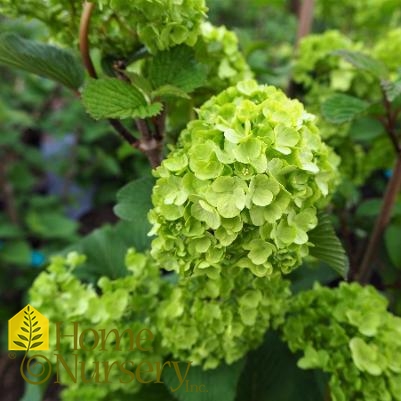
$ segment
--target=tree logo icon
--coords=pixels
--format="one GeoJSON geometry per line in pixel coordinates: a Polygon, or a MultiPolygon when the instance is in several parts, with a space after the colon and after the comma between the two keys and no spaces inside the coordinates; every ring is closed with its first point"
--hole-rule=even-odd
{"type": "Polygon", "coordinates": [[[8,321],[8,349],[11,350],[21,351],[40,350],[49,350],[49,322],[47,318],[30,305],[29,304],[8,321]]]}

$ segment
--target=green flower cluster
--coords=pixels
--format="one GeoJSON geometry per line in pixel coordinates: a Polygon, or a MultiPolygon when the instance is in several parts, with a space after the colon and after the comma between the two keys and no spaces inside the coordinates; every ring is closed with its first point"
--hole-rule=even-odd
{"type": "Polygon", "coordinates": [[[372,50],[372,55],[377,59],[383,62],[388,68],[392,74],[397,73],[401,64],[401,56],[399,50],[401,47],[401,28],[397,28],[389,31],[378,40],[376,44],[372,50]]]}
{"type": "Polygon", "coordinates": [[[332,26],[355,37],[362,38],[366,41],[372,38],[380,37],[388,28],[397,27],[401,21],[401,13],[398,0],[320,0],[316,2],[315,13],[316,19],[324,25],[332,26]]]}
{"type": "Polygon", "coordinates": [[[208,22],[204,22],[201,26],[201,34],[196,44],[195,49],[197,60],[208,67],[208,88],[212,89],[213,93],[217,93],[242,80],[252,78],[253,74],[243,55],[239,50],[238,39],[235,32],[229,30],[223,26],[217,27],[208,22]]]}
{"type": "Polygon", "coordinates": [[[118,12],[122,11],[127,17],[129,24],[137,30],[140,40],[153,52],[160,50],[164,50],[180,44],[186,44],[190,46],[194,46],[200,33],[200,26],[205,17],[207,9],[204,0],[138,0],[134,1],[116,0],[105,1],[101,0],[97,1],[102,5],[106,4],[112,9],[118,12]]]}
{"type": "Polygon", "coordinates": [[[148,215],[153,227],[151,234],[157,235],[152,244],[152,254],[164,269],[178,271],[185,274],[205,274],[212,278],[217,278],[222,270],[235,267],[248,268],[258,277],[269,276],[278,271],[288,273],[299,265],[302,258],[308,254],[308,232],[317,225],[316,210],[332,191],[336,182],[338,157],[321,141],[318,129],[313,122],[314,117],[306,112],[300,102],[287,98],[283,92],[271,86],[258,86],[254,80],[247,80],[229,88],[207,102],[199,109],[199,118],[189,123],[180,137],[178,146],[154,173],[158,177],[152,196],[154,207],[148,215]]]}
{"type": "MultiPolygon", "coordinates": [[[[54,353],[57,343],[55,322],[62,322],[61,333],[71,335],[74,331],[73,322],[79,322],[78,335],[86,329],[103,330],[107,333],[115,328],[121,334],[129,327],[136,334],[143,329],[149,329],[155,336],[154,341],[141,343],[144,348],[154,347],[152,351],[144,353],[137,349],[131,349],[129,335],[121,335],[120,347],[125,352],[116,352],[113,333],[107,337],[105,349],[99,352],[100,345],[92,351],[80,350],[73,352],[74,343],[70,336],[61,336],[58,354],[62,355],[70,369],[75,366],[74,354],[78,354],[79,366],[83,366],[85,376],[90,380],[96,361],[100,361],[100,381],[104,381],[103,362],[121,362],[134,361],[134,371],[137,364],[145,360],[154,363],[163,361],[163,354],[155,321],[155,311],[159,303],[159,297],[167,288],[167,284],[161,280],[159,268],[151,262],[147,255],[140,254],[131,249],[126,256],[127,276],[113,280],[103,277],[99,280],[97,289],[90,285],[82,283],[73,273],[74,268],[84,262],[85,257],[71,252],[66,258],[60,257],[54,258],[48,268],[38,276],[30,290],[30,303],[49,319],[53,323],[50,332],[50,351],[41,351],[52,363],[56,363],[54,353]]],[[[74,383],[64,369],[60,369],[60,381],[67,386],[63,393],[63,401],[85,399],[84,394],[88,395],[89,399],[98,401],[110,399],[110,394],[117,391],[127,394],[132,394],[140,391],[141,385],[136,379],[124,384],[120,380],[127,381],[131,378],[122,374],[117,366],[109,368],[108,383],[106,387],[95,383],[83,383],[82,379],[74,383]]],[[[84,345],[90,347],[92,338],[88,333],[84,345]]],[[[146,380],[152,380],[152,376],[143,375],[146,380]]]]}
{"type": "Polygon", "coordinates": [[[388,301],[371,286],[363,287],[356,283],[341,283],[337,289],[324,288],[316,284],[313,290],[301,293],[292,299],[283,329],[283,335],[292,351],[303,351],[303,356],[298,363],[302,369],[321,369],[331,375],[330,388],[333,401],[361,400],[366,401],[401,401],[401,319],[387,312],[388,301]]]}
{"type": "MultiPolygon", "coordinates": [[[[130,1],[116,0],[104,1],[98,0],[99,7],[93,11],[92,16],[90,36],[91,45],[102,50],[103,54],[116,54],[120,57],[125,56],[134,51],[143,43],[153,52],[164,50],[179,44],[194,46],[200,33],[200,27],[206,15],[207,8],[204,0],[142,0],[130,1]]],[[[52,40],[67,46],[77,46],[79,25],[82,11],[82,0],[29,0],[22,2],[6,0],[0,4],[0,12],[8,16],[34,18],[43,22],[49,30],[52,40]]]]}
{"type": "Polygon", "coordinates": [[[160,305],[158,316],[158,326],[162,336],[162,345],[172,353],[179,360],[192,360],[194,365],[202,365],[204,369],[214,369],[224,361],[230,364],[241,358],[251,349],[255,348],[260,344],[267,329],[282,324],[284,312],[290,294],[288,281],[283,280],[278,273],[268,279],[255,277],[251,272],[235,267],[224,271],[218,279],[211,280],[204,276],[189,278],[183,278],[160,305]]]}
{"type": "Polygon", "coordinates": [[[308,104],[314,105],[320,102],[326,96],[334,91],[346,91],[350,89],[357,73],[354,67],[337,56],[332,54],[333,51],[341,49],[356,51],[361,50],[361,46],[352,42],[349,38],[337,31],[333,30],[329,30],[321,34],[315,34],[309,35],[302,40],[299,47],[298,57],[296,59],[293,71],[293,77],[294,81],[304,86],[307,91],[306,100],[308,104]]]}

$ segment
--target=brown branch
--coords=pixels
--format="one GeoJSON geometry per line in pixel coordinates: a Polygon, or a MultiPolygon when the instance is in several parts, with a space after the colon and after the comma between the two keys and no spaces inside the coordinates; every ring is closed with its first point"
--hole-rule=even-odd
{"type": "MultiPolygon", "coordinates": [[[[141,139],[135,138],[131,133],[119,120],[113,119],[108,119],[109,122],[119,135],[133,147],[138,149],[146,155],[152,167],[156,167],[161,164],[162,154],[162,136],[158,132],[154,137],[152,134],[147,124],[147,120],[136,120],[137,127],[141,135],[141,139]]],[[[85,67],[91,77],[97,79],[97,74],[92,61],[90,54],[89,27],[92,14],[95,4],[85,0],[81,17],[79,33],[79,46],[82,59],[85,67]]],[[[163,128],[165,116],[163,113],[160,118],[163,118],[163,128]]],[[[158,124],[154,124],[157,131],[158,124]]],[[[124,74],[119,78],[124,79],[124,74]]]]}
{"type": "Polygon", "coordinates": [[[356,280],[363,284],[369,283],[373,270],[373,264],[377,251],[378,246],[385,230],[390,221],[394,205],[401,188],[401,154],[399,152],[393,174],[389,182],[383,199],[383,203],[378,217],[375,223],[368,245],[358,272],[356,276],[356,280]]]}
{"type": "Polygon", "coordinates": [[[92,61],[90,54],[89,30],[91,17],[95,4],[87,1],[85,1],[83,6],[83,10],[81,16],[79,32],[79,46],[82,59],[85,67],[89,74],[93,78],[97,78],[97,74],[92,61]]]}
{"type": "MultiPolygon", "coordinates": [[[[314,6],[314,0],[303,0],[301,5],[299,1],[293,1],[291,7],[296,9],[298,16],[298,27],[296,39],[294,49],[295,53],[298,50],[299,44],[303,37],[307,36],[311,31],[313,22],[314,6]]],[[[286,92],[289,97],[293,97],[295,90],[295,83],[290,75],[286,92]]]]}
{"type": "MultiPolygon", "coordinates": [[[[90,51],[89,30],[92,13],[94,9],[95,4],[90,2],[85,1],[82,13],[80,22],[79,37],[79,46],[82,59],[85,67],[90,77],[97,79],[97,74],[95,69],[90,55],[90,51]]],[[[139,146],[139,142],[123,124],[118,120],[113,119],[109,119],[108,121],[119,135],[132,146],[138,148],[139,146]]]]}
{"type": "Polygon", "coordinates": [[[377,218],[370,238],[360,266],[355,278],[361,283],[365,284],[369,282],[373,272],[375,259],[380,241],[385,230],[390,221],[396,200],[401,188],[401,146],[399,138],[396,131],[396,121],[399,110],[394,111],[391,103],[387,98],[386,93],[382,87],[382,95],[383,103],[386,112],[384,118],[379,119],[382,123],[390,140],[393,144],[396,155],[396,163],[391,177],[387,185],[383,199],[383,203],[379,214],[377,218]]]}
{"type": "Polygon", "coordinates": [[[313,21],[314,4],[314,0],[303,0],[300,8],[299,15],[299,19],[297,35],[296,42],[296,48],[297,48],[301,39],[309,34],[311,30],[313,21]]]}
{"type": "Polygon", "coordinates": [[[381,121],[393,145],[394,149],[397,154],[401,152],[401,146],[395,129],[397,116],[400,111],[393,111],[392,106],[390,102],[387,98],[386,93],[382,87],[383,104],[385,108],[386,112],[386,116],[381,121]]]}

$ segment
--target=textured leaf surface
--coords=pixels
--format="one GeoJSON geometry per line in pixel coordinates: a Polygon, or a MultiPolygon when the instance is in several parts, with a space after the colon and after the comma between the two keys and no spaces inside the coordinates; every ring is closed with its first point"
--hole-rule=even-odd
{"type": "Polygon", "coordinates": [[[349,267],[349,261],[345,251],[339,239],[336,234],[332,224],[328,215],[324,213],[320,213],[318,217],[319,221],[317,227],[308,233],[309,240],[314,246],[310,247],[310,255],[326,263],[344,278],[347,278],[349,267]]]}
{"type": "Polygon", "coordinates": [[[24,39],[13,33],[5,33],[0,36],[0,63],[8,66],[17,68],[51,79],[60,83],[69,88],[76,90],[82,85],[84,74],[82,67],[77,59],[68,51],[52,46],[43,44],[30,40],[24,39]]]}
{"type": "Polygon", "coordinates": [[[398,97],[401,95],[401,78],[394,82],[386,80],[382,81],[381,85],[388,101],[392,102],[398,97]]]}
{"type": "Polygon", "coordinates": [[[354,97],[348,95],[340,94],[335,94],[327,99],[322,105],[322,113],[325,119],[333,123],[339,124],[345,122],[350,121],[363,112],[368,109],[369,103],[354,97]]]}
{"type": "Polygon", "coordinates": [[[162,103],[155,103],[148,105],[144,96],[141,91],[134,86],[115,78],[108,78],[106,79],[90,79],[85,86],[83,93],[83,103],[87,111],[94,119],[111,118],[121,119],[130,118],[144,118],[156,115],[162,110],[162,103]]]}
{"type": "Polygon", "coordinates": [[[363,53],[354,51],[346,50],[338,50],[333,53],[338,55],[347,61],[355,67],[360,70],[365,71],[371,74],[377,78],[385,78],[388,74],[386,66],[381,62],[363,53]]]}
{"type": "Polygon", "coordinates": [[[189,99],[190,97],[185,91],[177,87],[170,85],[165,85],[152,92],[152,95],[155,97],[167,98],[172,97],[184,98],[189,99]]]}
{"type": "Polygon", "coordinates": [[[194,53],[192,49],[186,46],[177,46],[169,50],[158,53],[150,63],[148,71],[148,76],[154,88],[157,89],[166,85],[176,87],[187,93],[188,93],[201,86],[206,82],[206,70],[203,65],[196,63],[194,53]]]}

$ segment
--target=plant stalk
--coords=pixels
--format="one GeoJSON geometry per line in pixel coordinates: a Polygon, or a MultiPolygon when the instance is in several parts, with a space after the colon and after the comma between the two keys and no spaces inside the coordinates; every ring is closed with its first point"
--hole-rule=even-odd
{"type": "Polygon", "coordinates": [[[380,213],[377,219],[361,264],[355,279],[362,284],[366,284],[369,282],[373,272],[373,264],[379,243],[386,228],[390,221],[394,205],[401,188],[401,153],[398,153],[395,167],[394,168],[393,173],[387,186],[380,213]]]}

